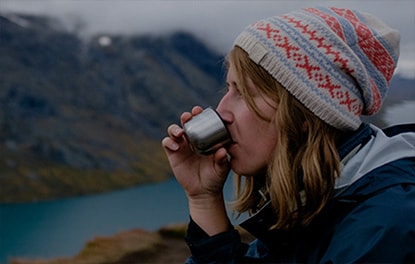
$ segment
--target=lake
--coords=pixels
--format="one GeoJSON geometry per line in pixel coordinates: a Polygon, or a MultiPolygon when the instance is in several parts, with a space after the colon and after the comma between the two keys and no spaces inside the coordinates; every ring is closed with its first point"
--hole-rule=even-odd
{"type": "MultiPolygon", "coordinates": [[[[103,194],[56,200],[54,201],[14,204],[0,204],[0,264],[7,263],[8,256],[46,258],[72,256],[77,254],[84,246],[87,241],[97,236],[110,236],[121,231],[139,228],[150,230],[156,230],[163,226],[174,223],[184,223],[188,221],[187,201],[183,191],[174,178],[165,182],[154,184],[150,184],[120,191],[103,194]]],[[[231,192],[231,185],[229,179],[226,185],[227,195],[231,192]]]]}

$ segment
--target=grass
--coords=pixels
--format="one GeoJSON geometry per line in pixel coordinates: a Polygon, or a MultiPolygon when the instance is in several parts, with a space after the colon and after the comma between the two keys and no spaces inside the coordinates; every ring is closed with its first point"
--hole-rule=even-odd
{"type": "MultiPolygon", "coordinates": [[[[130,231],[121,232],[109,237],[97,237],[86,243],[84,249],[77,255],[71,258],[41,259],[30,259],[16,258],[10,260],[10,264],[114,264],[153,263],[160,257],[160,254],[168,254],[165,248],[180,243],[184,243],[183,238],[185,234],[186,224],[179,224],[162,228],[159,231],[151,232],[139,229],[135,229],[130,231]],[[168,244],[166,240],[173,240],[173,243],[168,244]]],[[[189,254],[186,252],[175,252],[183,254],[183,259],[189,254]]],[[[170,251],[174,252],[175,248],[170,251]]],[[[165,258],[169,256],[161,256],[165,258]]]]}
{"type": "MultiPolygon", "coordinates": [[[[31,259],[15,258],[10,260],[10,264],[145,264],[163,264],[167,263],[172,264],[184,262],[190,254],[190,252],[185,243],[184,238],[187,228],[187,224],[174,224],[162,228],[157,231],[152,232],[136,229],[129,231],[121,232],[112,236],[104,237],[97,237],[88,242],[79,254],[71,258],[41,259],[31,259]]],[[[242,241],[249,243],[254,237],[241,228],[236,227],[240,234],[242,241]]]]}
{"type": "MultiPolygon", "coordinates": [[[[126,146],[124,162],[128,162],[125,169],[118,168],[110,170],[106,170],[101,168],[89,168],[81,169],[43,159],[23,149],[16,153],[12,152],[6,152],[0,147],[0,156],[8,157],[6,161],[0,160],[0,203],[27,202],[62,198],[95,193],[100,193],[135,186],[146,183],[157,182],[167,179],[171,176],[171,171],[159,141],[155,140],[144,140],[139,143],[131,144],[130,139],[124,139],[122,146],[126,146]]],[[[95,155],[108,155],[110,154],[100,152],[95,155]]]]}

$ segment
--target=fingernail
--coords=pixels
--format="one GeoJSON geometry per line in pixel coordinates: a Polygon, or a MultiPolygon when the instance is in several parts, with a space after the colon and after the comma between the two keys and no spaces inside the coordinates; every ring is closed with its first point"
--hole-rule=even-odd
{"type": "Polygon", "coordinates": [[[181,131],[179,128],[176,128],[173,132],[175,136],[179,136],[179,135],[181,131]]]}
{"type": "Polygon", "coordinates": [[[177,151],[179,149],[179,145],[175,143],[173,143],[170,145],[170,149],[174,151],[177,151]]]}

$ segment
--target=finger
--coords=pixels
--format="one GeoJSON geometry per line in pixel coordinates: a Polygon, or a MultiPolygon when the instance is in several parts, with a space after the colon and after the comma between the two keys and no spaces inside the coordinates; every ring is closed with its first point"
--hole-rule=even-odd
{"type": "Polygon", "coordinates": [[[182,114],[180,118],[181,122],[182,125],[187,122],[192,118],[192,114],[189,112],[186,112],[182,113],[182,114]]]}
{"type": "Polygon", "coordinates": [[[218,175],[222,175],[226,178],[230,170],[230,165],[227,156],[227,152],[225,148],[221,148],[215,152],[214,156],[214,160],[216,164],[216,168],[218,175]]]}
{"type": "Polygon", "coordinates": [[[184,132],[183,133],[183,129],[179,126],[175,124],[173,124],[168,127],[167,132],[170,137],[178,138],[182,137],[184,132]]]}
{"type": "Polygon", "coordinates": [[[165,137],[162,141],[162,145],[164,149],[173,152],[178,151],[180,147],[178,143],[173,140],[169,137],[165,137]]]}
{"type": "Polygon", "coordinates": [[[196,115],[200,114],[203,110],[203,108],[199,106],[196,106],[192,108],[192,114],[193,116],[196,115]]]}
{"type": "Polygon", "coordinates": [[[220,148],[215,152],[214,157],[215,162],[219,164],[220,165],[229,163],[228,162],[227,153],[226,149],[222,147],[223,148],[220,148]]]}
{"type": "Polygon", "coordinates": [[[200,114],[203,110],[203,108],[199,106],[195,106],[194,108],[193,106],[191,113],[189,112],[184,112],[181,116],[180,120],[181,120],[182,125],[187,122],[194,116],[200,114]]]}

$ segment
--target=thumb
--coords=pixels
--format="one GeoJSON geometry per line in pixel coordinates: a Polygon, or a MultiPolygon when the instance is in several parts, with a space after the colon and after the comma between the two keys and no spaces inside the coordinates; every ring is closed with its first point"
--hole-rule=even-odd
{"type": "Polygon", "coordinates": [[[227,155],[227,152],[225,148],[221,148],[217,151],[216,152],[214,157],[216,170],[219,175],[223,175],[227,176],[230,170],[230,166],[227,155]]]}

